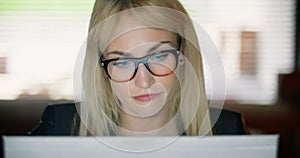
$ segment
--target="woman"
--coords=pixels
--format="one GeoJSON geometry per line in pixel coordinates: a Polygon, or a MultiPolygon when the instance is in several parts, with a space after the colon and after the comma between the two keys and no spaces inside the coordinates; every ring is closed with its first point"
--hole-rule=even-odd
{"type": "MultiPolygon", "coordinates": [[[[96,0],[90,22],[86,52],[84,61],[82,77],[79,81],[82,85],[82,91],[80,97],[76,98],[78,115],[73,115],[74,109],[61,111],[75,116],[72,122],[72,132],[81,136],[95,135],[97,136],[128,135],[213,135],[210,113],[206,97],[202,64],[202,60],[196,34],[191,21],[182,5],[176,0],[96,0]]],[[[239,122],[223,133],[236,134],[243,133],[240,114],[230,113],[225,116],[239,122]]],[[[31,134],[49,134],[49,126],[43,123],[31,134]]],[[[44,122],[49,122],[49,118],[53,119],[50,108],[43,115],[44,122]]],[[[53,134],[68,134],[69,128],[65,131],[61,129],[55,130],[51,128],[53,134]]],[[[69,117],[56,122],[70,121],[69,117]]],[[[56,106],[56,112],[64,108],[56,106]]]]}

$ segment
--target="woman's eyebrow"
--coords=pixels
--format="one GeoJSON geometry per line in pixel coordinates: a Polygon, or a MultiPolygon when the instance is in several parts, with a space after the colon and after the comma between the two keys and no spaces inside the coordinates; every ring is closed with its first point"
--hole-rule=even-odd
{"type": "Polygon", "coordinates": [[[119,51],[111,51],[113,52],[109,52],[108,51],[107,56],[114,54],[122,56],[132,56],[128,53],[127,53],[119,51]]]}
{"type": "MultiPolygon", "coordinates": [[[[161,45],[166,44],[172,44],[172,42],[170,41],[162,41],[158,43],[149,49],[148,49],[147,53],[150,53],[154,51],[160,47],[161,45]]],[[[127,57],[129,56],[133,56],[129,53],[127,53],[119,51],[110,51],[112,52],[108,52],[107,55],[108,56],[113,54],[127,57]]]]}
{"type": "Polygon", "coordinates": [[[148,53],[152,52],[160,47],[161,45],[166,44],[172,44],[172,42],[170,41],[162,41],[158,43],[149,49],[147,52],[148,53]]]}

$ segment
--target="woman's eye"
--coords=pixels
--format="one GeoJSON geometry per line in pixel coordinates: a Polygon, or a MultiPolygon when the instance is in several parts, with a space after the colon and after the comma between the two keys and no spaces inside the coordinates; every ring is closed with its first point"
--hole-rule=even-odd
{"type": "Polygon", "coordinates": [[[125,68],[129,66],[130,64],[130,62],[128,61],[117,61],[113,63],[113,66],[115,66],[119,68],[125,68]]]}
{"type": "Polygon", "coordinates": [[[162,53],[164,54],[159,54],[152,57],[151,60],[152,61],[161,62],[165,60],[167,58],[168,54],[169,53],[162,53]]]}

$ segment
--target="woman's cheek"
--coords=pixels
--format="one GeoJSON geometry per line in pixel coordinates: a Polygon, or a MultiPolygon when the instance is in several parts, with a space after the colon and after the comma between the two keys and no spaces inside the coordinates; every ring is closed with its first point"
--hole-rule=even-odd
{"type": "Polygon", "coordinates": [[[120,83],[111,81],[111,85],[113,92],[120,101],[123,102],[127,99],[129,98],[129,86],[128,82],[124,83],[120,83]]]}
{"type": "Polygon", "coordinates": [[[175,90],[178,83],[176,77],[176,75],[172,74],[171,75],[159,78],[161,79],[157,81],[164,87],[164,88],[168,94],[166,95],[170,95],[175,90]]]}

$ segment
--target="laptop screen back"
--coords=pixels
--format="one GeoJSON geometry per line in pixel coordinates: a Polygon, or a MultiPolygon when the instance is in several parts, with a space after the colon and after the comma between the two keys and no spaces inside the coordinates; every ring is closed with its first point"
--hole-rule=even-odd
{"type": "Polygon", "coordinates": [[[141,156],[145,158],[151,157],[160,158],[170,157],[175,158],[199,157],[220,158],[241,158],[277,158],[277,153],[278,135],[258,135],[256,136],[220,136],[192,137],[188,136],[178,137],[35,137],[5,136],[3,137],[4,145],[4,158],[15,158],[19,157],[26,158],[36,158],[41,157],[45,158],[62,157],[78,158],[87,157],[91,158],[108,157],[128,157],[132,158],[141,156]]]}

